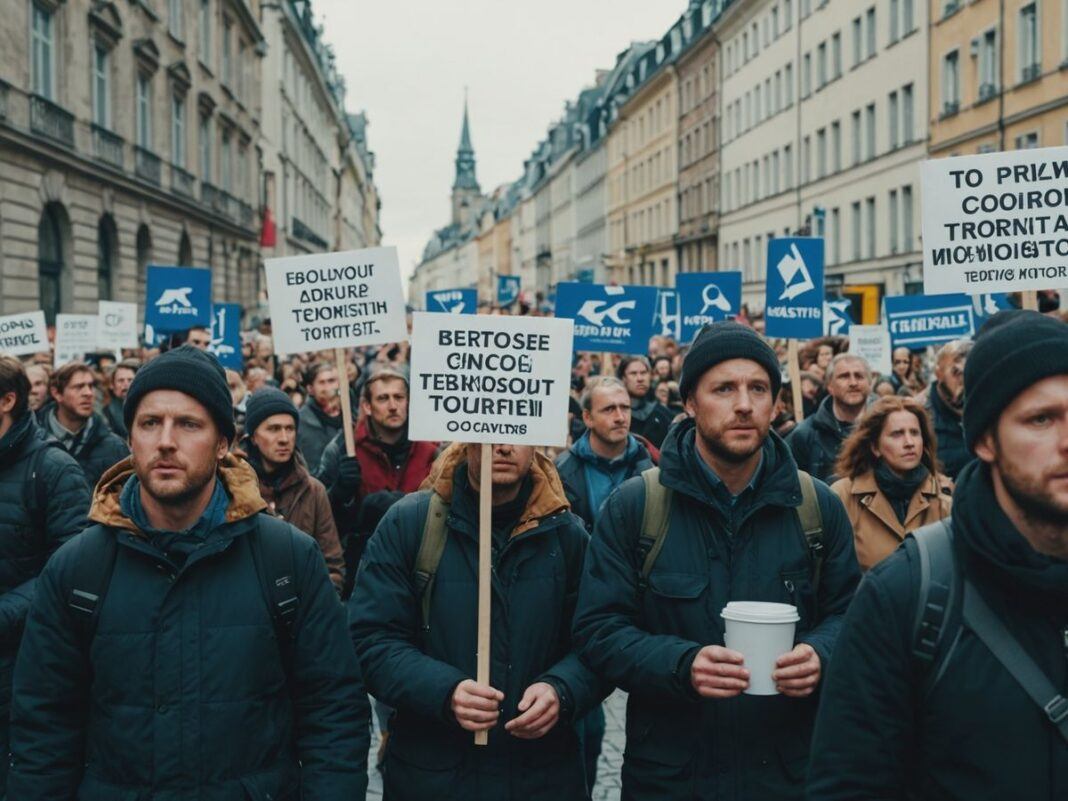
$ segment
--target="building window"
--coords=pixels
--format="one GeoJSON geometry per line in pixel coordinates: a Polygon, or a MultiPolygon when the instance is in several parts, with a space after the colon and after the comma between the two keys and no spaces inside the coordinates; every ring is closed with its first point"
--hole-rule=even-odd
{"type": "Polygon", "coordinates": [[[942,93],[943,101],[942,112],[943,116],[955,114],[959,111],[960,95],[959,51],[955,50],[944,56],[942,64],[942,93]]]}
{"type": "Polygon", "coordinates": [[[979,51],[979,78],[978,101],[982,102],[993,98],[997,93],[999,84],[998,75],[998,39],[996,29],[990,29],[983,34],[979,51]]]}
{"type": "Polygon", "coordinates": [[[855,165],[860,164],[862,160],[862,134],[861,113],[859,110],[852,113],[852,163],[855,165]]]}
{"type": "Polygon", "coordinates": [[[898,92],[890,92],[888,99],[889,144],[890,150],[896,150],[899,146],[899,119],[898,92]]]}
{"type": "Polygon", "coordinates": [[[783,158],[784,189],[788,190],[793,188],[795,183],[793,154],[792,145],[789,144],[784,147],[783,158]]]}
{"type": "Polygon", "coordinates": [[[832,37],[831,42],[832,77],[836,79],[842,76],[843,70],[841,32],[835,32],[832,37]]]}
{"type": "Polygon", "coordinates": [[[889,43],[896,43],[900,37],[899,24],[900,0],[890,0],[889,5],[889,43]]]}
{"type": "Polygon", "coordinates": [[[231,192],[233,188],[231,136],[229,132],[224,132],[221,138],[220,157],[220,176],[221,188],[227,192],[231,192]]]}
{"type": "Polygon", "coordinates": [[[811,136],[805,136],[802,141],[801,164],[801,185],[808,183],[810,179],[811,161],[811,136]]]}
{"type": "Polygon", "coordinates": [[[66,263],[66,240],[65,233],[69,233],[69,220],[63,207],[56,203],[49,203],[43,211],[38,228],[38,275],[40,307],[44,312],[47,325],[55,325],[55,314],[62,311],[68,270],[66,263]]]}
{"type": "Polygon", "coordinates": [[[783,5],[783,30],[786,31],[790,30],[792,23],[792,0],[784,0],[783,5]]]}
{"type": "Polygon", "coordinates": [[[785,92],[785,108],[791,107],[794,101],[794,83],[793,68],[792,61],[785,66],[784,88],[785,92]]]}
{"type": "Polygon", "coordinates": [[[822,178],[826,176],[827,172],[827,137],[825,128],[821,128],[817,132],[816,156],[817,164],[817,178],[822,178]]]}
{"type": "Polygon", "coordinates": [[[873,102],[866,107],[866,149],[865,156],[867,160],[871,160],[875,158],[876,152],[876,107],[873,102]]]}
{"type": "Polygon", "coordinates": [[[1033,131],[1022,135],[1015,137],[1015,149],[1019,150],[1026,149],[1035,149],[1039,147],[1039,135],[1037,131],[1033,131]]]}
{"type": "Polygon", "coordinates": [[[1038,78],[1041,73],[1040,63],[1041,59],[1038,5],[1035,1],[1021,8],[1019,12],[1019,55],[1020,81],[1028,81],[1038,78]]]}
{"type": "Polygon", "coordinates": [[[174,165],[182,169],[186,168],[186,112],[184,99],[173,94],[171,112],[172,121],[171,132],[171,160],[174,165]]]}
{"type": "Polygon", "coordinates": [[[198,28],[199,38],[199,58],[202,63],[210,67],[213,63],[212,56],[212,19],[211,0],[199,0],[198,28]]]}
{"type": "Polygon", "coordinates": [[[831,219],[830,223],[831,231],[831,263],[836,264],[840,263],[840,239],[841,235],[840,222],[840,209],[836,207],[831,210],[831,219]]]}
{"type": "Polygon", "coordinates": [[[238,50],[238,59],[236,67],[237,98],[243,102],[246,97],[246,75],[247,47],[245,42],[240,40],[238,50]]]}
{"type": "Polygon", "coordinates": [[[49,100],[55,100],[55,53],[54,30],[54,15],[37,4],[32,3],[32,14],[31,46],[32,54],[32,85],[33,93],[49,100]]]}
{"type": "Polygon", "coordinates": [[[902,142],[906,145],[911,144],[914,140],[914,134],[913,127],[914,123],[913,102],[913,87],[911,83],[902,88],[901,97],[902,137],[902,142]]]}
{"type": "Polygon", "coordinates": [[[898,194],[897,190],[891,190],[889,194],[889,242],[891,255],[898,253],[898,230],[899,226],[898,217],[898,194]]]}
{"type": "Polygon", "coordinates": [[[233,77],[232,70],[232,24],[229,19],[224,18],[222,34],[222,81],[227,86],[231,86],[233,77]]]}
{"type": "Polygon", "coordinates": [[[93,47],[93,122],[101,128],[110,129],[111,125],[110,105],[111,101],[110,82],[110,56],[107,50],[99,45],[93,47]]]}
{"type": "Polygon", "coordinates": [[[170,34],[179,40],[184,40],[184,0],[168,0],[168,29],[170,34]]]}
{"type": "Polygon", "coordinates": [[[863,44],[862,21],[862,17],[855,17],[852,22],[853,60],[854,67],[858,65],[863,61],[863,44]]]}
{"type": "Polygon", "coordinates": [[[136,93],[136,114],[137,118],[136,137],[136,144],[147,150],[152,151],[152,104],[151,79],[142,73],[137,76],[136,93]]]}
{"type": "Polygon", "coordinates": [[[834,121],[831,127],[831,169],[836,173],[842,170],[842,155],[841,151],[842,147],[841,129],[841,125],[839,121],[834,121]]]}
{"type": "Polygon", "coordinates": [[[876,251],[876,199],[873,197],[868,197],[865,205],[866,217],[865,223],[866,227],[866,255],[868,259],[874,259],[876,251]]]}
{"type": "Polygon", "coordinates": [[[904,252],[909,252],[913,250],[913,211],[912,190],[911,186],[902,187],[901,198],[902,242],[904,252]]]}
{"type": "Polygon", "coordinates": [[[211,183],[212,177],[212,146],[211,119],[207,116],[201,116],[199,126],[199,137],[198,141],[199,149],[199,169],[202,182],[211,183]]]}
{"type": "Polygon", "coordinates": [[[812,64],[811,53],[805,53],[802,60],[801,87],[801,99],[807,98],[811,93],[812,69],[812,64]]]}
{"type": "Polygon", "coordinates": [[[866,14],[866,20],[867,58],[873,58],[876,54],[876,10],[874,6],[869,8],[866,14]]]}
{"type": "Polygon", "coordinates": [[[854,261],[860,261],[862,254],[862,236],[861,205],[859,202],[853,202],[851,208],[852,257],[854,261]]]}
{"type": "Polygon", "coordinates": [[[112,296],[112,285],[113,269],[116,246],[116,231],[113,219],[106,214],[98,223],[98,253],[97,276],[98,298],[102,300],[110,300],[112,296]]]}
{"type": "Polygon", "coordinates": [[[821,88],[827,84],[829,79],[828,74],[827,49],[826,41],[818,45],[817,52],[817,89],[821,88]]]}

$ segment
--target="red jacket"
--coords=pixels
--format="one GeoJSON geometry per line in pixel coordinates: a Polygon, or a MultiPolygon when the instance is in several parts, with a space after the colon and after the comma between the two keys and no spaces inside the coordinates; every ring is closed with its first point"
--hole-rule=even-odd
{"type": "Polygon", "coordinates": [[[394,469],[386,452],[371,438],[366,419],[360,419],[355,432],[355,454],[362,470],[358,498],[361,502],[367,495],[383,490],[396,491],[407,493],[415,492],[429,473],[439,445],[432,442],[411,442],[407,460],[400,469],[394,469]]]}

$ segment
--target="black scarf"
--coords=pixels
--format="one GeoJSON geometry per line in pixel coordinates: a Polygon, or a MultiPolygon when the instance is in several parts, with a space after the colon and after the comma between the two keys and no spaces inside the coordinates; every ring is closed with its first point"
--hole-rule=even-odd
{"type": "Polygon", "coordinates": [[[337,416],[329,416],[313,398],[309,398],[306,405],[309,407],[320,422],[327,429],[341,430],[343,415],[339,413],[337,416]]]}
{"type": "Polygon", "coordinates": [[[286,463],[278,466],[274,472],[268,472],[265,467],[262,456],[252,439],[247,439],[245,443],[248,462],[254,469],[260,482],[278,492],[282,485],[295,469],[296,457],[295,453],[286,463]]]}
{"type": "Polygon", "coordinates": [[[898,474],[887,465],[881,458],[876,465],[874,473],[877,484],[880,490],[887,498],[896,516],[901,524],[905,523],[911,500],[920,486],[927,480],[929,473],[927,467],[921,464],[902,475],[898,474]]]}

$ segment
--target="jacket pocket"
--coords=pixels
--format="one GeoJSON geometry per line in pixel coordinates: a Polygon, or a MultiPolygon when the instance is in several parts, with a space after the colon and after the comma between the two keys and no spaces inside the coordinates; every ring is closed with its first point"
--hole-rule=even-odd
{"type": "Polygon", "coordinates": [[[799,570],[781,571],[780,576],[784,602],[796,607],[800,618],[797,628],[798,631],[806,631],[812,628],[816,615],[816,600],[811,575],[808,569],[799,570]]]}
{"type": "Polygon", "coordinates": [[[241,786],[244,790],[248,801],[299,801],[299,785],[293,770],[279,768],[245,776],[240,779],[241,786]]]}
{"type": "Polygon", "coordinates": [[[669,599],[684,601],[697,599],[701,596],[709,581],[708,577],[698,574],[658,572],[654,571],[649,576],[649,589],[654,595],[669,599]]]}

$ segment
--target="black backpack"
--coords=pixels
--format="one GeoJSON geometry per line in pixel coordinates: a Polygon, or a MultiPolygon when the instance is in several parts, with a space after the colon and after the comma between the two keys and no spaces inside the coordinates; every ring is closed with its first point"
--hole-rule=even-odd
{"type": "MultiPolygon", "coordinates": [[[[258,514],[255,528],[246,536],[266,604],[270,612],[279,646],[281,660],[287,676],[292,675],[294,626],[299,606],[295,567],[294,539],[289,524],[265,514],[258,514]]],[[[68,601],[77,629],[78,639],[83,653],[87,654],[95,635],[99,617],[112,577],[118,552],[117,535],[100,525],[94,525],[79,534],[82,552],[75,563],[68,601]]]]}

